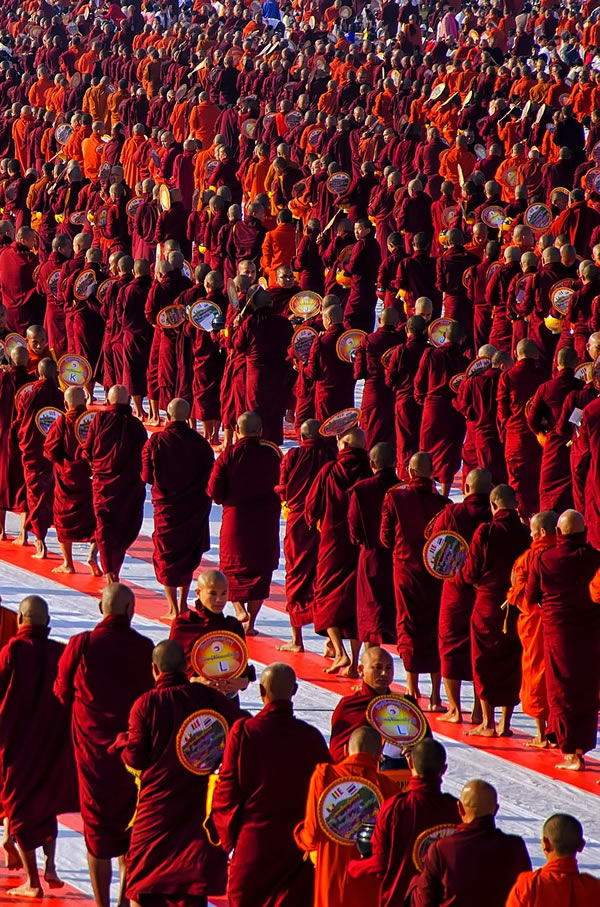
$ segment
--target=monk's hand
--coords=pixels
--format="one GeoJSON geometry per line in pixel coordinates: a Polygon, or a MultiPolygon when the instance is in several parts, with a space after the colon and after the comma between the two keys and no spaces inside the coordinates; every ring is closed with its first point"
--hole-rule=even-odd
{"type": "Polygon", "coordinates": [[[190,682],[195,683],[201,683],[208,686],[213,687],[217,685],[210,680],[200,675],[194,675],[190,678],[190,682]]]}
{"type": "Polygon", "coordinates": [[[239,681],[242,679],[222,679],[215,682],[214,687],[225,695],[233,694],[239,692],[240,689],[244,688],[244,683],[239,681]]]}

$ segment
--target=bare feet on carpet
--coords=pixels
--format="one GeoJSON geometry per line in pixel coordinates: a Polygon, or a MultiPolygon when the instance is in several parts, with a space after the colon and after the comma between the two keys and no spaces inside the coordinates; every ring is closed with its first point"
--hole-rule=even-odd
{"type": "Polygon", "coordinates": [[[65,883],[59,878],[55,869],[47,868],[44,873],[44,879],[48,885],[50,889],[56,889],[63,888],[65,883]]]}
{"type": "Polygon", "coordinates": [[[555,765],[556,769],[571,771],[581,771],[585,770],[585,762],[582,756],[575,754],[568,754],[564,756],[564,761],[555,765]]]}
{"type": "Polygon", "coordinates": [[[99,565],[97,561],[92,558],[87,560],[87,563],[89,567],[91,575],[95,577],[102,577],[102,572],[99,565]]]}
{"type": "Polygon", "coordinates": [[[444,722],[456,724],[461,724],[463,720],[462,715],[459,711],[454,709],[451,709],[444,713],[446,714],[441,715],[439,720],[444,722]]]}
{"type": "Polygon", "coordinates": [[[431,699],[429,705],[428,712],[433,713],[444,713],[446,710],[444,706],[441,701],[435,701],[431,699]]]}
{"type": "Polygon", "coordinates": [[[496,737],[497,735],[495,728],[486,727],[486,726],[482,724],[467,731],[466,730],[466,734],[470,736],[496,737]]]}
{"type": "Polygon", "coordinates": [[[35,553],[31,555],[33,559],[37,559],[41,560],[47,558],[47,548],[45,542],[36,538],[35,543],[35,553]]]}
{"type": "Polygon", "coordinates": [[[501,723],[499,723],[498,728],[498,737],[508,738],[513,737],[514,733],[510,727],[511,726],[505,726],[501,723]]]}
{"type": "Polygon", "coordinates": [[[358,678],[358,672],[356,666],[351,664],[347,667],[341,670],[342,675],[352,679],[358,678]]]}
{"type": "Polygon", "coordinates": [[[12,544],[18,546],[28,546],[28,541],[26,536],[21,533],[12,540],[12,544]]]}
{"type": "Polygon", "coordinates": [[[304,646],[295,644],[291,642],[277,646],[278,651],[286,651],[294,653],[301,653],[305,651],[304,646]]]}
{"type": "Polygon", "coordinates": [[[7,895],[16,897],[39,898],[43,897],[43,891],[41,887],[31,888],[27,882],[22,885],[7,891],[7,895]]]}
{"type": "Polygon", "coordinates": [[[340,656],[335,658],[330,666],[323,669],[325,673],[332,674],[337,673],[344,668],[349,668],[351,663],[349,658],[346,654],[346,656],[340,656]]]}
{"type": "Polygon", "coordinates": [[[9,836],[3,840],[2,845],[5,852],[5,867],[10,871],[16,871],[22,868],[22,861],[15,844],[12,838],[9,836]]]}
{"type": "Polygon", "coordinates": [[[74,565],[64,562],[51,570],[52,573],[57,574],[72,574],[76,573],[74,565]]]}
{"type": "Polygon", "coordinates": [[[525,742],[524,746],[531,748],[536,748],[543,749],[548,748],[549,745],[547,739],[541,740],[538,736],[525,742]]]}

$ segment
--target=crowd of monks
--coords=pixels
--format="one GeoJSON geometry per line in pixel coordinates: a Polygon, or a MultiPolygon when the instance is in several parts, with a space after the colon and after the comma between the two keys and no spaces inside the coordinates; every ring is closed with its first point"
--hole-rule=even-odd
{"type": "Polygon", "coordinates": [[[40,894],[35,848],[44,847],[47,885],[59,884],[54,865],[56,815],[80,804],[96,901],[108,905],[111,857],[119,857],[128,899],[145,907],[199,903],[227,888],[230,905],[311,904],[315,850],[315,905],[377,903],[372,880],[381,881],[379,904],[470,904],[463,876],[486,868],[476,844],[437,843],[416,883],[407,843],[432,824],[462,820],[507,872],[496,903],[533,904],[538,885],[586,885],[572,867],[583,838],[576,819],[554,816],[542,837],[552,870],[530,877],[525,846],[494,831],[495,791],[481,781],[467,783],[459,802],[438,793],[446,754],[426,741],[410,756],[410,792],[396,795],[378,770],[380,740],[362,725],[376,685],[364,679],[395,645],[406,671],[408,697],[420,701],[420,675],[430,676],[429,710],[462,724],[461,685],[474,683],[469,735],[509,736],[516,705],[536,722],[532,747],[558,747],[561,769],[582,770],[596,745],[600,683],[600,131],[599,24],[595,0],[578,5],[508,0],[462,7],[454,0],[429,4],[305,2],[90,4],[11,0],[0,9],[0,541],[6,541],[6,512],[19,515],[18,546],[34,542],[32,558],[45,559],[52,525],[63,556],[54,573],[75,573],[74,543],[87,543],[90,572],[106,578],[102,624],[62,648],[48,637],[46,604],[32,596],[21,606],[17,636],[0,654],[0,768],[9,858],[28,872],[19,894],[40,894]],[[325,672],[366,681],[328,750],[320,734],[290,713],[296,679],[284,665],[270,666],[260,681],[265,710],[240,722],[237,695],[256,679],[250,667],[236,680],[189,685],[191,647],[214,627],[253,637],[279,561],[281,512],[285,517],[285,588],[292,638],[282,649],[302,654],[305,625],[326,639],[325,672]],[[320,835],[314,803],[337,772],[366,774],[391,801],[378,815],[372,856],[359,863],[320,835]],[[134,601],[117,580],[142,526],[147,485],[153,498],[153,565],[167,601],[172,640],[154,649],[129,627],[134,601]],[[183,769],[171,744],[183,718],[203,707],[218,711],[231,728],[209,818],[196,805],[206,797],[207,778],[183,769]],[[430,571],[422,554],[427,538],[450,531],[465,541],[465,558],[444,580],[430,571]],[[220,506],[219,574],[201,574],[197,606],[186,603],[193,578],[210,543],[211,506],[220,506]],[[41,722],[60,776],[34,763],[41,722]],[[433,813],[416,827],[411,797],[433,813]],[[63,361],[74,356],[80,372],[69,377],[63,361]]]}

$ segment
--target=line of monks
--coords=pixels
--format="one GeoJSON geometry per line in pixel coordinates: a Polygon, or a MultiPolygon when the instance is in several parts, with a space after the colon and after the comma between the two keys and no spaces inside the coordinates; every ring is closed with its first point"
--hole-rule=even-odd
{"type": "Polygon", "coordinates": [[[95,903],[109,907],[113,857],[118,859],[121,884],[119,902],[144,907],[206,907],[208,898],[226,893],[230,907],[332,907],[456,905],[468,907],[493,866],[494,883],[487,895],[491,907],[592,906],[600,895],[600,880],[578,870],[576,856],[585,846],[581,824],[565,812],[552,815],[544,824],[541,843],[548,863],[534,872],[524,840],[495,826],[497,791],[483,779],[466,782],[458,799],[440,789],[447,765],[445,748],[428,733],[421,741],[396,753],[406,768],[395,772],[382,751],[382,737],[366,716],[370,702],[389,693],[394,671],[391,655],[377,645],[366,650],[360,664],[361,685],[356,692],[340,700],[333,714],[329,747],[318,729],[293,715],[296,675],[288,664],[273,663],[260,675],[261,710],[254,716],[240,709],[238,691],[248,686],[249,672],[235,681],[215,681],[195,671],[191,649],[215,629],[244,633],[237,619],[223,614],[228,594],[226,577],[215,569],[199,574],[195,607],[174,621],[170,638],[155,645],[131,626],[135,605],[133,591],[118,582],[105,587],[100,604],[101,619],[94,629],[74,635],[66,646],[50,637],[48,604],[36,594],[24,598],[0,654],[0,764],[5,832],[3,842],[9,870],[25,870],[27,880],[7,893],[13,897],[38,898],[44,893],[35,850],[43,849],[43,879],[51,890],[64,886],[56,871],[57,814],[80,809],[95,903]],[[367,846],[358,848],[328,821],[321,804],[328,793],[341,796],[345,786],[376,794],[380,804],[365,826],[367,846]],[[181,736],[206,718],[226,729],[226,739],[219,744],[186,747],[181,736]]]}

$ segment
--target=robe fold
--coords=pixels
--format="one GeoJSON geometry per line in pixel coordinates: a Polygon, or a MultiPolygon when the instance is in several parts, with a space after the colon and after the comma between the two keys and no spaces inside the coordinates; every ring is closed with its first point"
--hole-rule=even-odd
{"type": "Polygon", "coordinates": [[[415,398],[423,407],[420,437],[420,449],[429,453],[433,461],[433,475],[440,483],[447,484],[452,482],[460,464],[465,430],[465,419],[454,406],[454,394],[450,387],[449,382],[456,374],[464,372],[468,362],[458,346],[448,343],[440,347],[427,349],[420,361],[414,384],[415,398]]]}
{"type": "Polygon", "coordinates": [[[80,541],[92,541],[95,533],[95,520],[93,506],[91,477],[89,464],[80,455],[80,443],[77,437],[75,424],[77,420],[86,410],[85,405],[71,410],[58,418],[50,428],[44,443],[44,456],[54,464],[54,499],[53,503],[54,523],[59,541],[69,542],[80,541]]]}

